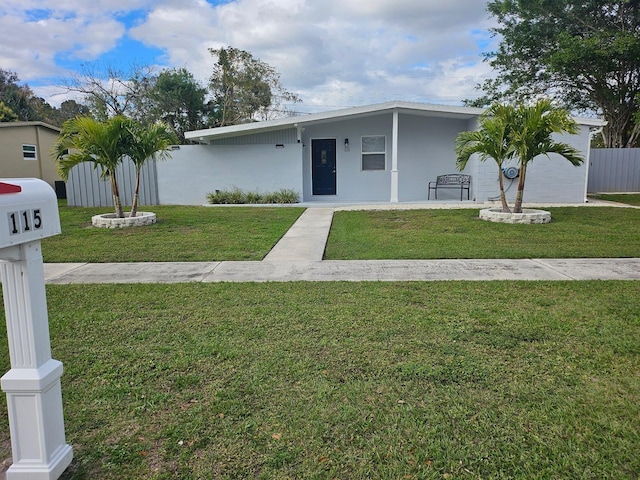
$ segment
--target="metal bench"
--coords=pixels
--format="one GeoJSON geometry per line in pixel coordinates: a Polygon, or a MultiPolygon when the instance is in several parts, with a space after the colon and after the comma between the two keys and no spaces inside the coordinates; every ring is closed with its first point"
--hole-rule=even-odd
{"type": "Polygon", "coordinates": [[[449,174],[437,176],[436,182],[429,182],[428,187],[428,200],[430,200],[430,193],[433,189],[435,193],[435,199],[437,199],[437,193],[439,188],[450,189],[454,188],[456,189],[460,189],[460,200],[463,201],[463,193],[465,189],[467,193],[467,201],[470,197],[470,188],[471,176],[462,174],[449,174]]]}

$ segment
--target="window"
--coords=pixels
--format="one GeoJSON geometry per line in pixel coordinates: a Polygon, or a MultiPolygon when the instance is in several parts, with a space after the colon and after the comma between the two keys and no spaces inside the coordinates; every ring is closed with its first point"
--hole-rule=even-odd
{"type": "Polygon", "coordinates": [[[29,145],[25,144],[22,146],[23,158],[25,160],[37,160],[37,155],[36,146],[34,145],[29,145]]]}
{"type": "Polygon", "coordinates": [[[362,171],[377,170],[385,170],[386,166],[386,136],[364,136],[362,139],[362,171]]]}

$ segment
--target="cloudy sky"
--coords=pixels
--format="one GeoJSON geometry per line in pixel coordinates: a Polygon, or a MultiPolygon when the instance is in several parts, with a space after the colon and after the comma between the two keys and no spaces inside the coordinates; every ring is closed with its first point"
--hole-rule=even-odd
{"type": "Polygon", "coordinates": [[[474,86],[493,75],[488,65],[482,62],[482,53],[494,49],[496,45],[488,30],[493,24],[485,9],[487,0],[86,0],[1,0],[0,8],[0,68],[13,71],[39,95],[56,105],[67,97],[60,82],[83,64],[98,66],[110,65],[125,70],[134,64],[163,68],[184,67],[205,83],[214,62],[207,49],[232,46],[245,50],[276,68],[286,89],[298,94],[304,101],[295,110],[312,112],[396,100],[457,104],[463,99],[477,96],[474,86]]]}

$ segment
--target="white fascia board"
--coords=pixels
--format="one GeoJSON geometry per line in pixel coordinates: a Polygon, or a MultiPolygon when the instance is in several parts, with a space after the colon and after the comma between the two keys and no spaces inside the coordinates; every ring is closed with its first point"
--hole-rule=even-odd
{"type": "Polygon", "coordinates": [[[608,122],[602,119],[597,118],[579,117],[573,117],[576,122],[580,125],[594,127],[601,127],[606,126],[608,122]]]}

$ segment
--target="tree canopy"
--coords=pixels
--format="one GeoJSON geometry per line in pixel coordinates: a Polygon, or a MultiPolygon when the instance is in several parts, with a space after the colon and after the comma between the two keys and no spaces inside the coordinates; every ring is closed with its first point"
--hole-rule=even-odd
{"type": "Polygon", "coordinates": [[[8,119],[14,118],[19,121],[28,121],[41,120],[38,115],[35,106],[35,97],[32,91],[27,85],[20,85],[17,73],[0,68],[0,101],[4,106],[5,116],[3,121],[13,121],[8,119]],[[7,112],[12,112],[12,115],[7,112]]]}
{"type": "Polygon", "coordinates": [[[147,116],[148,108],[147,95],[153,73],[151,67],[133,65],[128,68],[119,68],[112,65],[107,65],[100,68],[96,65],[84,65],[79,73],[67,80],[67,90],[81,94],[84,98],[84,102],[90,110],[92,117],[101,121],[120,115],[142,121],[147,116]]]}
{"type": "Polygon", "coordinates": [[[21,85],[17,73],[0,69],[0,122],[25,121],[42,121],[59,127],[67,120],[79,115],[87,115],[89,111],[87,107],[78,103],[74,100],[65,100],[59,108],[52,106],[42,98],[36,97],[28,85],[21,85]]]}
{"type": "Polygon", "coordinates": [[[211,123],[209,118],[211,107],[207,99],[207,89],[199,84],[190,72],[184,68],[164,70],[150,82],[151,86],[148,91],[148,99],[150,104],[149,115],[151,120],[164,122],[172,129],[181,144],[185,142],[184,132],[208,127],[211,123]]]}
{"type": "Polygon", "coordinates": [[[284,114],[283,102],[300,102],[299,97],[291,92],[286,91],[280,82],[280,76],[276,70],[266,63],[253,57],[249,52],[232,47],[208,50],[216,59],[209,85],[213,100],[213,118],[216,126],[234,125],[268,118],[275,114],[284,114]]]}
{"type": "Polygon", "coordinates": [[[486,94],[476,101],[467,101],[467,105],[484,106],[496,101],[519,100],[551,96],[573,111],[593,111],[601,114],[608,123],[603,132],[605,147],[631,147],[640,143],[640,124],[637,113],[640,105],[640,0],[495,0],[488,3],[488,10],[500,24],[492,31],[502,37],[498,49],[486,56],[498,73],[497,79],[488,81],[481,85],[486,94]]]}
{"type": "Polygon", "coordinates": [[[4,102],[0,100],[0,122],[10,122],[17,121],[18,119],[17,115],[8,107],[4,104],[4,102]]]}
{"type": "Polygon", "coordinates": [[[0,121],[39,120],[59,126],[71,118],[91,116],[95,121],[106,122],[113,117],[124,116],[148,127],[161,121],[170,128],[179,143],[185,143],[185,131],[244,123],[286,116],[289,112],[285,104],[300,102],[298,96],[284,89],[277,71],[248,52],[232,47],[209,50],[215,61],[208,84],[203,85],[185,68],[165,69],[157,73],[149,66],[134,65],[121,67],[92,64],[84,65],[79,73],[66,80],[65,85],[68,91],[81,95],[83,104],[69,99],[58,108],[50,106],[44,99],[35,96],[27,84],[21,86],[16,73],[0,69],[0,121]]]}

